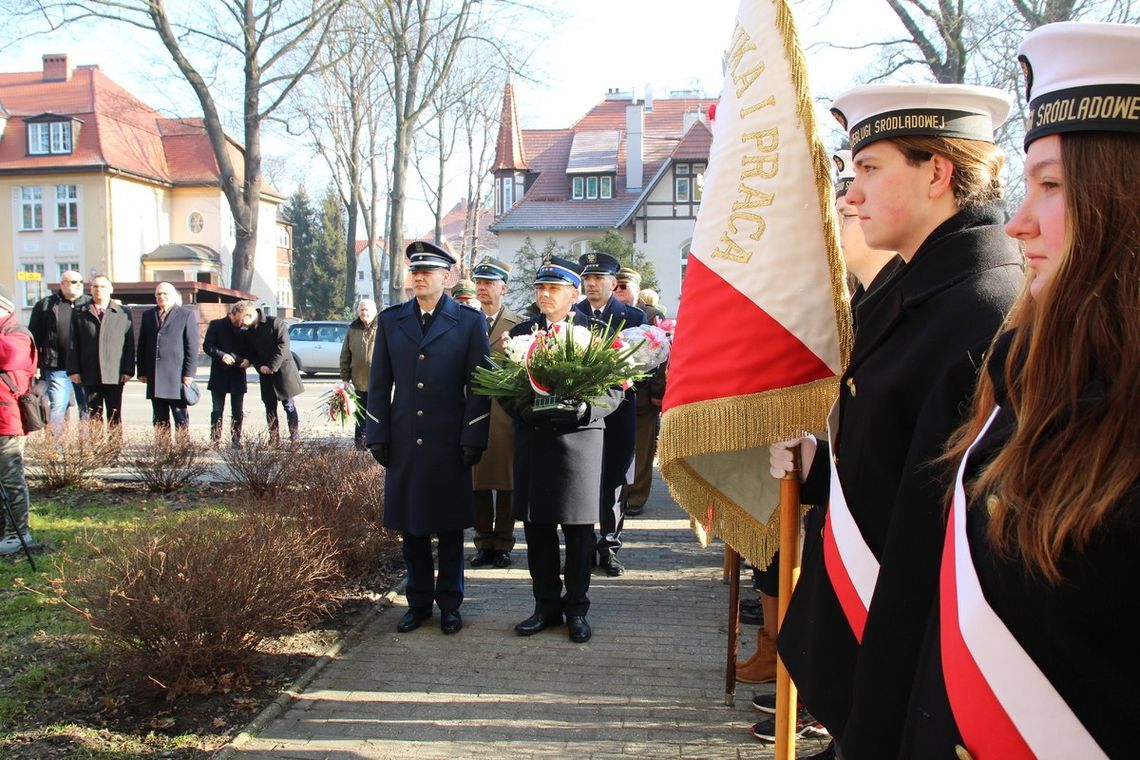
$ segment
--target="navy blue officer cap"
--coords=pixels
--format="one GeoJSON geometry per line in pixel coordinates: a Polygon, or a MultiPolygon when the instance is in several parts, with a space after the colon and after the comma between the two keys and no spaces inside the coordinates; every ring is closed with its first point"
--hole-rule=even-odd
{"type": "Polygon", "coordinates": [[[579,257],[579,264],[583,267],[582,274],[609,275],[616,276],[621,266],[619,260],[612,255],[600,252],[592,251],[579,257]]]}
{"type": "Polygon", "coordinates": [[[576,263],[556,256],[548,259],[537,270],[534,284],[550,283],[570,285],[576,288],[580,288],[581,284],[582,267],[576,263]]]}
{"type": "Polygon", "coordinates": [[[432,243],[425,241],[415,241],[406,246],[406,256],[408,260],[408,271],[413,271],[437,269],[449,269],[456,263],[456,259],[448,252],[432,243]]]}

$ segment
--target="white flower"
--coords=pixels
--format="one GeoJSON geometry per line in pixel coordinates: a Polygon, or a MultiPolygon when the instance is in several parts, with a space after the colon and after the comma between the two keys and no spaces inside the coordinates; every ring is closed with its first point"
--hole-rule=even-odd
{"type": "Polygon", "coordinates": [[[516,364],[524,364],[527,355],[531,346],[535,340],[535,336],[531,334],[510,337],[504,337],[503,346],[503,351],[508,360],[516,364]]]}

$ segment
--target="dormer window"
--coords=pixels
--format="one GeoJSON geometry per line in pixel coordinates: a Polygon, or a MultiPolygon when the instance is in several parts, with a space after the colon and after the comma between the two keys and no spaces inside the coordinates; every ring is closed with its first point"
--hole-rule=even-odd
{"type": "Polygon", "coordinates": [[[572,176],[572,199],[579,200],[611,199],[613,195],[613,176],[601,175],[572,176]]]}
{"type": "Polygon", "coordinates": [[[30,120],[26,123],[28,155],[37,155],[72,154],[77,123],[73,120],[47,119],[43,117],[37,117],[34,121],[30,120]]]}

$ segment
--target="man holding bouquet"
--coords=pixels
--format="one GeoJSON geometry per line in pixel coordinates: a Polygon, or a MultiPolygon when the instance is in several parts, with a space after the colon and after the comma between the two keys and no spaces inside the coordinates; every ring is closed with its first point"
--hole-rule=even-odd
{"type": "Polygon", "coordinates": [[[464,596],[463,531],[474,524],[471,468],[478,463],[488,443],[489,400],[470,391],[471,379],[476,367],[484,363],[489,352],[484,316],[476,310],[464,308],[444,293],[444,282],[455,258],[431,243],[415,240],[407,248],[409,278],[416,299],[385,309],[378,317],[368,389],[366,444],[376,461],[386,468],[384,526],[401,532],[408,580],[406,593],[409,609],[396,626],[399,633],[411,632],[432,616],[433,603],[440,607],[442,633],[453,634],[463,628],[459,608],[464,596]],[[431,544],[432,533],[438,537],[439,572],[436,577],[431,544]]]}
{"type": "MultiPolygon", "coordinates": [[[[529,636],[567,621],[570,640],[581,644],[593,635],[587,620],[591,562],[595,548],[594,524],[598,517],[598,496],[602,483],[604,418],[616,409],[623,396],[616,387],[602,397],[577,400],[554,409],[535,411],[533,402],[502,401],[516,418],[514,516],[524,521],[529,570],[536,604],[534,614],[514,627],[519,635],[529,636]],[[558,525],[562,530],[566,545],[565,572],[565,595],[559,571],[558,525]]],[[[582,266],[554,256],[539,268],[534,284],[540,315],[512,328],[510,336],[524,336],[540,329],[550,335],[555,324],[589,326],[591,318],[573,310],[580,293],[582,266]]]]}
{"type": "MultiPolygon", "coordinates": [[[[598,564],[609,576],[621,576],[625,568],[616,556],[621,546],[628,486],[633,480],[636,434],[635,392],[631,389],[624,393],[624,398],[616,411],[605,419],[604,462],[600,496],[599,537],[597,546],[598,564]]],[[[610,254],[590,251],[579,258],[586,298],[574,307],[596,327],[603,328],[608,324],[613,329],[637,327],[646,324],[645,313],[636,307],[625,305],[613,296],[621,263],[610,254]]]]}

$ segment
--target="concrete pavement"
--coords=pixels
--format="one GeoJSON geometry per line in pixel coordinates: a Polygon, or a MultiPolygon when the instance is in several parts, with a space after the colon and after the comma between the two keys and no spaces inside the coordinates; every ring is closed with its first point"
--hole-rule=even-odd
{"type": "MultiPolygon", "coordinates": [[[[721,583],[722,547],[699,548],[685,515],[672,501],[658,475],[651,498],[642,516],[626,519],[626,545],[619,554],[629,570],[619,579],[594,574],[590,592],[593,639],[583,646],[569,642],[564,625],[525,639],[514,634],[511,627],[531,613],[533,605],[520,524],[513,568],[468,570],[463,631],[446,638],[439,630],[438,615],[415,632],[397,635],[394,626],[407,607],[404,598],[376,615],[352,644],[346,647],[279,714],[231,755],[242,758],[459,758],[463,757],[634,758],[773,758],[772,748],[755,740],[747,729],[761,715],[751,709],[752,686],[739,684],[735,708],[723,705],[727,587],[721,583]]],[[[753,626],[742,626],[744,656],[755,639],[753,626]]],[[[818,752],[825,744],[801,740],[801,755],[818,752]]]]}

